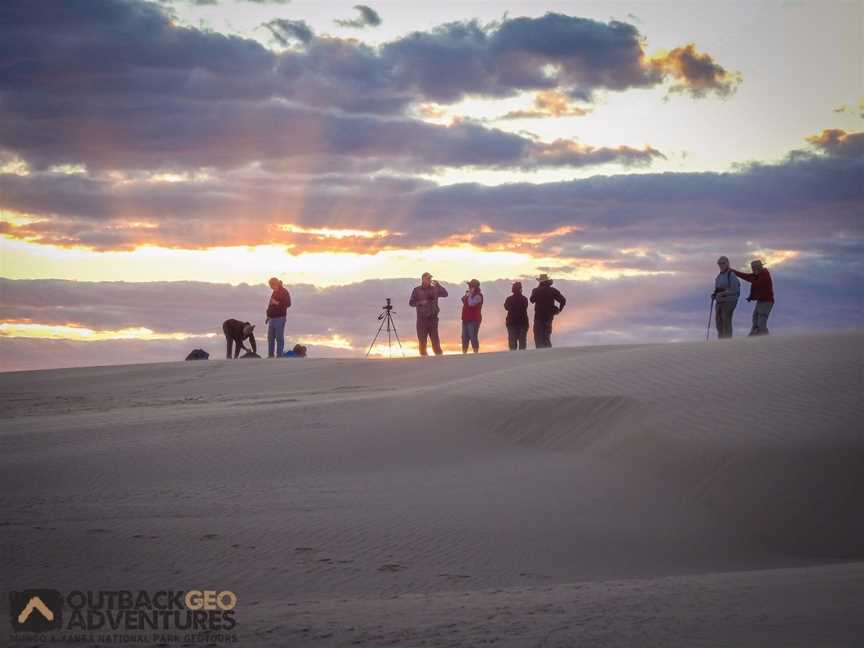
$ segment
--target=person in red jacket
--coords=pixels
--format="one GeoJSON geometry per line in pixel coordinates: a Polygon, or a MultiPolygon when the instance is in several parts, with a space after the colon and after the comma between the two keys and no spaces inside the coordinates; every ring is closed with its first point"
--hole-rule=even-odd
{"type": "Polygon", "coordinates": [[[482,320],[481,310],[483,303],[483,297],[480,287],[480,282],[476,279],[472,279],[468,284],[468,289],[462,299],[463,306],[462,311],[462,348],[463,354],[467,353],[469,341],[475,354],[479,351],[479,341],[478,336],[480,324],[482,320]]]}
{"type": "Polygon", "coordinates": [[[753,260],[751,264],[752,273],[743,273],[733,269],[735,275],[751,284],[750,294],[746,301],[756,301],[753,313],[750,336],[769,334],[767,322],[774,304],[773,284],[770,273],[763,265],[762,260],[753,260]]]}
{"type": "Polygon", "coordinates": [[[268,282],[272,292],[266,311],[266,322],[268,326],[268,358],[282,357],[284,350],[284,331],[286,322],[287,310],[291,305],[291,298],[289,292],[278,278],[272,277],[268,282]]]}

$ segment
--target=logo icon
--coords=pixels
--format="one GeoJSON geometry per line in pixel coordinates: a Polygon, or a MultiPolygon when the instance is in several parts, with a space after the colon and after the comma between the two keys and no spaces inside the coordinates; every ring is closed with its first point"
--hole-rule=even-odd
{"type": "Polygon", "coordinates": [[[13,630],[21,632],[40,632],[60,628],[62,624],[63,597],[58,590],[38,589],[40,590],[25,590],[21,592],[10,592],[10,618],[13,630]]]}

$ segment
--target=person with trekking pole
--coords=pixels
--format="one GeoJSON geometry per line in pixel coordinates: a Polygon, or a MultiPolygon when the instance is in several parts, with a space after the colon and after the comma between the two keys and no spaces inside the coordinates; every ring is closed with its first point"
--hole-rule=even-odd
{"type": "MultiPolygon", "coordinates": [[[[715,322],[718,339],[731,339],[733,334],[732,326],[733,316],[740,294],[740,282],[730,267],[729,259],[725,256],[721,256],[717,262],[719,273],[715,279],[715,287],[711,297],[715,307],[715,322]]],[[[710,328],[710,316],[709,318],[709,330],[710,328]]]]}

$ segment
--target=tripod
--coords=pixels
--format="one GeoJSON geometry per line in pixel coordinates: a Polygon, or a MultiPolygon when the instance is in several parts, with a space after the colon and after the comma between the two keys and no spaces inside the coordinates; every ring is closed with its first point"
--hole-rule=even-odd
{"type": "Polygon", "coordinates": [[[386,303],[382,308],[382,312],[378,315],[378,319],[381,323],[376,333],[365,356],[368,357],[383,328],[386,326],[388,345],[389,357],[392,357],[392,349],[391,332],[395,337],[400,350],[405,357],[404,349],[401,344],[392,314],[391,298],[386,298],[386,303]]]}

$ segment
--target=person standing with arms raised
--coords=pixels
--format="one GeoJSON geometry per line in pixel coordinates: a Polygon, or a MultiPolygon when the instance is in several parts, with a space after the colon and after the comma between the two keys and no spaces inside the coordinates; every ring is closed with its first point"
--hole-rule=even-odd
{"type": "Polygon", "coordinates": [[[437,299],[448,296],[447,290],[431,277],[431,273],[425,272],[421,278],[421,285],[414,288],[408,304],[416,309],[417,319],[416,326],[420,356],[427,356],[427,337],[431,342],[435,355],[442,355],[442,350],[438,330],[438,315],[440,310],[437,299]]]}
{"type": "Polygon", "coordinates": [[[480,289],[480,283],[478,279],[473,279],[468,282],[468,289],[462,299],[463,306],[462,311],[462,353],[466,354],[470,343],[474,353],[478,353],[479,349],[479,329],[482,319],[482,315],[483,295],[480,289]]]}
{"type": "Polygon", "coordinates": [[[770,273],[763,265],[762,260],[753,260],[751,264],[752,273],[743,273],[733,269],[735,275],[751,284],[750,294],[746,301],[756,301],[752,317],[752,327],[749,336],[765,335],[769,334],[767,322],[774,304],[773,282],[770,273]]]}

